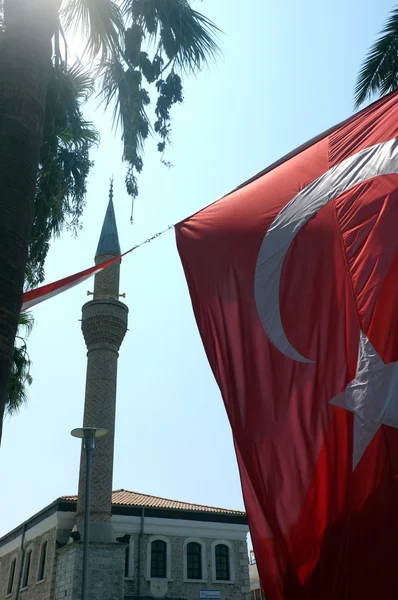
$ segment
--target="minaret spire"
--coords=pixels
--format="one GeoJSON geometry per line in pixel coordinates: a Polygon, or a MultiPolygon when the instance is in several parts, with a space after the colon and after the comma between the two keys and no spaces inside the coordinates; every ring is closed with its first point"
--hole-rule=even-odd
{"type": "Polygon", "coordinates": [[[96,257],[100,256],[104,254],[120,255],[121,253],[114,209],[113,198],[113,177],[110,182],[109,201],[102,228],[96,253],[96,257]]]}
{"type": "MultiPolygon", "coordinates": [[[[97,440],[95,450],[92,457],[92,482],[90,524],[90,541],[104,543],[113,542],[114,538],[111,523],[112,489],[116,394],[118,352],[127,329],[128,307],[119,300],[120,260],[98,273],[95,277],[93,299],[84,305],[82,311],[82,329],[87,348],[87,370],[84,415],[84,426],[108,429],[108,435],[97,440]]],[[[113,202],[113,177],[110,186],[108,207],[105,216],[94,261],[99,264],[121,254],[113,202]]],[[[81,457],[78,499],[76,519],[77,527],[82,535],[83,531],[85,482],[85,458],[83,450],[81,457]]]]}

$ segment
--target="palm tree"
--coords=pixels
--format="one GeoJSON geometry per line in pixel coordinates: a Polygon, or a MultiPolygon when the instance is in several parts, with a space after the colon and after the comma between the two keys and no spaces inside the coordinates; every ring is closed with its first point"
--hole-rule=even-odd
{"type": "MultiPolygon", "coordinates": [[[[183,100],[182,75],[199,72],[218,51],[216,40],[218,31],[213,23],[190,6],[189,0],[65,0],[62,9],[59,0],[3,0],[3,16],[0,26],[0,400],[0,422],[7,402],[8,381],[13,359],[13,344],[17,328],[25,276],[33,282],[42,279],[42,269],[50,238],[64,222],[65,210],[78,219],[83,206],[85,180],[89,168],[88,149],[94,141],[90,124],[81,128],[89,136],[84,143],[75,144],[71,153],[67,136],[73,129],[71,123],[73,115],[82,121],[81,97],[60,128],[66,137],[56,133],[56,142],[46,148],[43,140],[51,137],[44,127],[49,120],[52,92],[64,77],[77,74],[84,79],[85,98],[94,91],[92,80],[99,82],[99,94],[104,106],[113,108],[115,126],[120,126],[123,140],[123,159],[127,164],[126,187],[133,200],[138,195],[137,176],[143,168],[142,153],[144,142],[152,131],[159,136],[158,151],[163,155],[171,133],[171,107],[183,100]],[[70,67],[64,31],[79,32],[87,44],[81,60],[88,66],[88,72],[82,69],[81,64],[70,67]],[[52,180],[58,186],[54,196],[44,177],[40,180],[39,166],[55,174],[52,180]],[[151,98],[151,91],[156,94],[155,121],[152,125],[147,111],[151,98]],[[68,204],[70,189],[77,181],[75,205],[68,204]]],[[[57,101],[64,99],[64,88],[57,101]]],[[[56,115],[52,115],[53,123],[58,123],[56,115]]]]}
{"type": "Polygon", "coordinates": [[[392,11],[385,25],[378,38],[371,48],[362,66],[358,76],[355,92],[355,100],[356,106],[360,106],[366,99],[371,98],[374,94],[383,95],[395,89],[398,85],[398,6],[392,10],[392,11]]]}

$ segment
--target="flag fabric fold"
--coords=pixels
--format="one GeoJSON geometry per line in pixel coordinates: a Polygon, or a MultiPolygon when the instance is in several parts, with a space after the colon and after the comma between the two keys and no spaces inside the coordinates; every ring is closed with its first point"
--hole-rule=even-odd
{"type": "Polygon", "coordinates": [[[25,292],[23,296],[23,300],[22,311],[29,309],[38,304],[67,290],[82,282],[111,265],[120,260],[128,254],[149,243],[161,236],[174,227],[170,224],[167,228],[154,234],[140,243],[135,245],[125,252],[113,258],[89,268],[85,270],[57,281],[25,292]]]}
{"type": "Polygon", "coordinates": [[[48,299],[57,295],[83,282],[119,260],[125,255],[123,254],[75,274],[61,279],[57,281],[25,292],[23,296],[23,303],[21,311],[25,311],[48,299]]]}
{"type": "Polygon", "coordinates": [[[233,434],[254,549],[266,600],[328,600],[381,598],[391,600],[397,596],[396,558],[398,547],[398,94],[394,92],[327,132],[232,193],[175,226],[176,239],[202,341],[223,398],[233,434]]]}

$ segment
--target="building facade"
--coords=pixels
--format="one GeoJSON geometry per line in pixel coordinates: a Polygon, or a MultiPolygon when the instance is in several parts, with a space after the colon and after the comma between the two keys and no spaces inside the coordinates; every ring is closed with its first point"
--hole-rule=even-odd
{"type": "MultiPolygon", "coordinates": [[[[250,600],[249,561],[246,537],[248,532],[246,515],[241,512],[188,504],[120,490],[113,493],[111,526],[113,531],[112,543],[90,543],[90,597],[100,600],[143,600],[151,598],[170,598],[182,600],[250,600]]],[[[0,599],[7,598],[19,600],[79,600],[80,594],[82,559],[82,542],[78,535],[71,536],[76,519],[77,497],[65,497],[59,499],[0,540],[0,599]]]]}

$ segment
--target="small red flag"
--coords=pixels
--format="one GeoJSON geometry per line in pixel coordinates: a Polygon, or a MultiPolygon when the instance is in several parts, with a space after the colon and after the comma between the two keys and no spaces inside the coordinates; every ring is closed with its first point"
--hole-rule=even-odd
{"type": "Polygon", "coordinates": [[[266,600],[395,599],[397,595],[398,513],[398,98],[396,91],[288,156],[244,186],[176,226],[177,241],[197,321],[208,359],[220,388],[232,428],[252,538],[266,600]]]}

